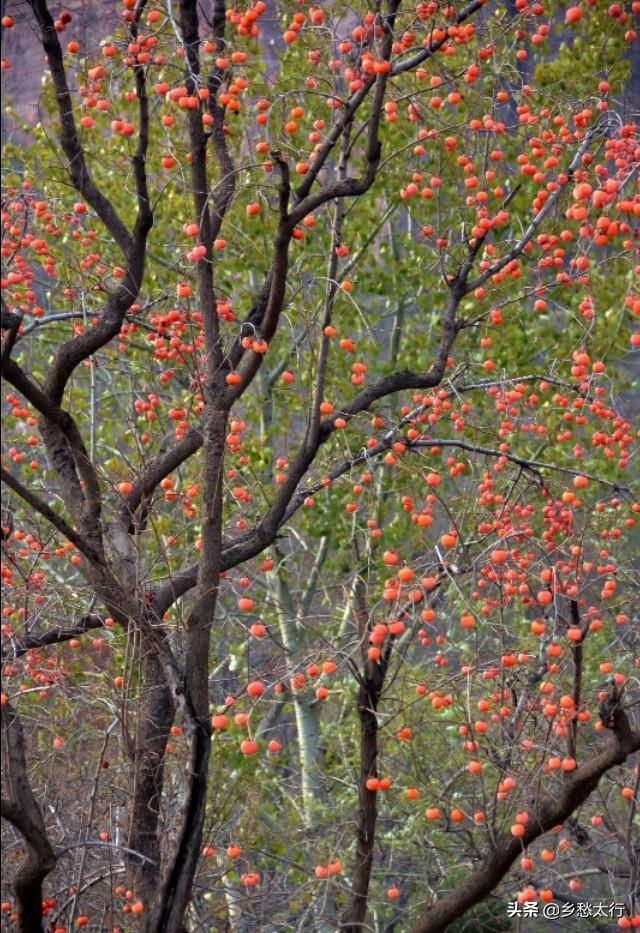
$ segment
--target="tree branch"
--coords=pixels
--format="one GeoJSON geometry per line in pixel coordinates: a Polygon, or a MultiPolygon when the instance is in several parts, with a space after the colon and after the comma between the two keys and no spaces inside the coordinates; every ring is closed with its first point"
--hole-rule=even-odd
{"type": "MultiPolygon", "coordinates": [[[[433,388],[441,382],[446,366],[446,362],[457,332],[455,317],[459,298],[452,294],[449,305],[444,317],[443,335],[434,365],[425,373],[420,374],[404,371],[385,378],[364,390],[338,412],[328,417],[320,424],[315,441],[302,444],[291,466],[285,483],[280,486],[272,505],[258,524],[235,542],[223,542],[221,570],[227,570],[257,555],[275,540],[281,526],[302,504],[308,493],[297,492],[298,486],[314,459],[320,446],[327,440],[336,429],[335,422],[338,417],[348,419],[367,409],[377,400],[390,394],[410,388],[433,388]]],[[[197,564],[177,573],[157,590],[154,599],[154,607],[161,616],[174,601],[187,593],[197,582],[197,564]]]]}
{"type": "Polygon", "coordinates": [[[91,563],[104,565],[104,558],[92,548],[80,534],[76,531],[55,511],[27,488],[4,467],[1,467],[1,480],[29,505],[44,518],[77,548],[91,563]]]}
{"type": "Polygon", "coordinates": [[[10,311],[5,301],[4,296],[1,296],[1,326],[2,330],[7,332],[2,341],[0,359],[2,366],[9,359],[20,327],[22,323],[23,315],[10,311]]]}
{"type": "Polygon", "coordinates": [[[640,749],[640,731],[632,731],[626,713],[618,706],[612,728],[615,735],[580,768],[565,774],[562,785],[538,799],[533,815],[527,824],[524,837],[502,837],[483,861],[462,883],[428,907],[414,928],[414,933],[444,933],[451,923],[488,895],[499,883],[522,851],[540,836],[566,820],[577,808],[583,804],[597,787],[602,776],[640,749]]]}
{"type": "MultiPolygon", "coordinates": [[[[134,68],[139,121],[137,147],[133,159],[134,174],[138,206],[138,214],[133,236],[133,244],[139,239],[142,229],[150,229],[153,223],[153,218],[146,171],[146,159],[149,143],[149,110],[145,70],[144,65],[136,64],[134,68]]],[[[130,25],[130,33],[133,41],[137,40],[139,20],[146,5],[146,0],[138,0],[134,12],[134,18],[130,25]]]]}
{"type": "Polygon", "coordinates": [[[45,389],[55,403],[60,403],[68,379],[77,366],[119,333],[126,313],[139,292],[144,268],[147,236],[153,222],[146,180],[145,159],[148,142],[148,109],[144,71],[140,66],[135,69],[140,122],[138,143],[133,162],[138,200],[138,212],[133,235],[128,231],[111,202],[96,186],[91,176],[77,132],[60,42],[46,0],[27,0],[40,27],[43,47],[47,57],[55,89],[61,128],[60,143],[67,158],[69,174],[74,186],[94,210],[127,259],[127,269],[121,285],[107,300],[105,310],[96,324],[63,345],[54,358],[45,383],[45,389]]]}
{"type": "MultiPolygon", "coordinates": [[[[448,35],[445,34],[443,38],[434,42],[417,52],[409,58],[395,63],[391,73],[393,77],[397,76],[415,68],[434,55],[448,40],[448,35]]],[[[474,14],[486,4],[487,0],[474,0],[461,9],[456,16],[454,21],[457,26],[474,14]]]]}
{"type": "MultiPolygon", "coordinates": [[[[260,319],[254,326],[259,327],[260,337],[269,343],[276,331],[286,292],[289,257],[288,252],[294,226],[287,212],[290,194],[290,179],[289,166],[278,150],[272,154],[281,176],[279,191],[279,220],[274,242],[274,253],[270,272],[268,276],[268,292],[261,312],[260,319]]],[[[264,359],[264,354],[251,349],[246,352],[243,363],[239,366],[240,382],[237,386],[231,386],[226,389],[224,395],[224,405],[227,411],[246,390],[253,380],[264,359]]]]}
{"type": "Polygon", "coordinates": [[[473,291],[499,272],[511,261],[521,255],[524,250],[543,221],[548,217],[570,182],[576,169],[580,165],[582,157],[586,152],[598,130],[597,124],[588,130],[582,142],[576,151],[568,168],[564,173],[568,178],[563,184],[559,182],[557,187],[547,199],[541,209],[535,216],[518,241],[506,254],[487,268],[468,285],[468,291],[473,291]]]}
{"type": "MultiPolygon", "coordinates": [[[[148,464],[139,480],[134,484],[134,488],[128,495],[122,510],[122,518],[126,523],[134,516],[138,508],[143,504],[145,514],[148,508],[152,494],[159,483],[201,448],[204,440],[201,430],[195,429],[187,432],[183,438],[170,449],[161,454],[148,464]]],[[[145,521],[143,515],[140,521],[145,521]]]]}
{"type": "Polygon", "coordinates": [[[101,493],[97,475],[74,419],[65,411],[23,371],[21,367],[9,358],[3,363],[2,376],[26,398],[41,415],[40,429],[53,465],[56,471],[67,507],[96,549],[102,551],[102,538],[100,525],[101,503],[101,493]],[[84,484],[84,490],[80,483],[80,478],[84,484]]]}
{"type": "MultiPolygon", "coordinates": [[[[581,700],[583,659],[583,643],[588,628],[586,625],[581,639],[577,642],[571,642],[571,651],[573,667],[573,686],[572,697],[574,706],[567,739],[568,755],[576,760],[577,750],[578,723],[577,716],[581,700]]],[[[572,599],[570,605],[572,624],[580,629],[581,623],[578,602],[572,599]]]]}
{"type": "Polygon", "coordinates": [[[27,0],[41,29],[42,45],[46,55],[55,89],[61,128],[60,143],[67,158],[70,177],[74,186],[94,210],[124,254],[128,255],[132,246],[132,237],[117,213],[113,205],[96,186],[91,176],[77,132],[60,42],[46,0],[27,0]]]}
{"type": "Polygon", "coordinates": [[[1,708],[2,740],[6,765],[3,769],[9,795],[1,800],[1,815],[19,831],[25,840],[26,850],[25,856],[15,875],[14,886],[18,907],[18,920],[20,931],[40,931],[42,922],[42,882],[55,868],[57,857],[47,835],[42,813],[31,788],[28,777],[24,735],[21,722],[11,703],[7,701],[1,708]]]}
{"type": "Polygon", "coordinates": [[[89,631],[104,627],[104,621],[101,617],[89,614],[83,617],[73,626],[65,628],[61,626],[40,632],[32,633],[12,639],[10,650],[2,652],[2,660],[19,657],[32,650],[50,646],[68,641],[78,637],[89,631]]]}
{"type": "MultiPolygon", "coordinates": [[[[293,226],[297,225],[303,218],[328,201],[339,198],[360,196],[370,188],[376,177],[380,162],[381,152],[381,145],[378,138],[378,132],[387,84],[388,74],[380,73],[373,83],[375,91],[368,123],[366,155],[366,169],[362,178],[344,178],[322,188],[314,194],[308,194],[303,199],[300,192],[305,190],[304,182],[297,191],[298,202],[290,214],[289,219],[293,226]]],[[[401,0],[391,0],[387,14],[383,19],[385,32],[380,53],[381,59],[389,61],[392,49],[395,18],[401,0]]],[[[312,175],[312,182],[319,170],[318,161],[322,154],[324,146],[316,158],[308,175],[312,175]]],[[[348,122],[341,121],[342,128],[341,135],[351,123],[355,111],[351,111],[348,122]]],[[[364,90],[369,90],[366,84],[364,90]]]]}

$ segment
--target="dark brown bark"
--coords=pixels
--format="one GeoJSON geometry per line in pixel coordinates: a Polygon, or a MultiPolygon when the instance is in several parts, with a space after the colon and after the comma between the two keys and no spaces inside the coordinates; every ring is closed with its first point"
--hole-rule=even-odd
{"type": "MultiPolygon", "coordinates": [[[[581,703],[583,656],[583,644],[588,631],[588,624],[583,626],[581,639],[577,643],[571,642],[571,648],[573,671],[573,684],[572,697],[574,705],[574,713],[569,726],[569,733],[567,739],[567,750],[570,757],[576,758],[577,754],[578,723],[577,714],[581,703]]],[[[574,599],[570,603],[572,626],[581,627],[581,621],[578,604],[574,599]]]]}
{"type": "Polygon", "coordinates": [[[210,633],[216,605],[221,564],[222,508],[222,472],[226,419],[225,412],[214,412],[206,421],[204,451],[205,460],[202,535],[202,555],[199,571],[198,596],[187,625],[184,692],[190,715],[190,757],[186,797],[180,820],[180,835],[164,874],[160,895],[156,894],[157,909],[149,930],[176,933],[181,930],[182,918],[191,897],[193,880],[200,851],[205,812],[208,768],[211,739],[208,694],[208,664],[210,633]]]}
{"type": "MultiPolygon", "coordinates": [[[[66,385],[75,368],[120,332],[126,312],[137,297],[144,272],[147,236],[154,222],[147,187],[145,162],[148,145],[148,108],[144,70],[135,68],[139,115],[139,134],[133,165],[138,209],[133,233],[128,231],[112,204],[93,182],[77,132],[61,46],[46,0],[28,0],[38,26],[55,88],[60,128],[60,143],[66,158],[71,182],[92,207],[126,257],[126,273],[120,286],[108,297],[103,311],[95,324],[61,346],[55,355],[42,388],[4,353],[2,361],[4,377],[27,398],[40,414],[39,429],[56,475],[63,500],[78,529],[77,536],[70,535],[66,524],[51,511],[45,515],[46,504],[29,503],[76,545],[91,564],[104,563],[101,520],[101,498],[99,481],[74,420],[61,406],[66,385]]],[[[9,477],[2,478],[25,499],[24,490],[19,491],[9,477]]],[[[134,33],[138,26],[135,21],[131,28],[134,33]]],[[[138,4],[138,15],[144,4],[138,4]]]]}
{"type": "MultiPolygon", "coordinates": [[[[295,199],[298,204],[308,196],[321,170],[336,144],[342,137],[347,126],[352,123],[354,115],[373,87],[380,87],[380,82],[368,82],[353,94],[345,104],[341,119],[335,123],[314,158],[309,170],[295,192],[295,199]]],[[[409,58],[404,58],[394,64],[391,74],[395,76],[415,68],[436,53],[445,42],[444,39],[435,41],[409,58]]],[[[485,4],[487,0],[473,0],[456,15],[455,22],[459,24],[473,15],[485,4]]],[[[391,3],[389,7],[389,15],[393,16],[399,7],[399,3],[391,3]]]]}
{"type": "Polygon", "coordinates": [[[89,561],[101,563],[101,558],[73,528],[57,513],[46,503],[28,489],[4,467],[0,467],[1,481],[11,489],[36,512],[44,518],[68,540],[75,545],[79,552],[85,556],[89,561]]]}
{"type": "Polygon", "coordinates": [[[56,472],[61,493],[66,507],[76,522],[79,532],[98,555],[102,555],[102,538],[100,525],[101,499],[98,478],[74,419],[55,402],[47,391],[41,389],[12,358],[2,363],[2,376],[29,401],[40,415],[39,426],[52,466],[56,472]]]}
{"type": "MultiPolygon", "coordinates": [[[[167,860],[147,924],[148,933],[181,933],[185,911],[193,895],[193,883],[200,854],[206,808],[207,782],[211,741],[208,689],[210,635],[216,606],[221,567],[223,516],[223,474],[228,406],[223,405],[224,385],[223,356],[215,303],[212,255],[213,239],[220,227],[234,192],[233,172],[223,133],[223,112],[212,102],[214,151],[223,177],[211,213],[205,155],[207,139],[203,131],[200,111],[190,111],[188,123],[191,155],[191,180],[193,204],[200,230],[199,238],[207,253],[196,269],[196,283],[199,304],[203,318],[206,359],[205,409],[203,431],[203,486],[201,552],[197,578],[198,588],[197,598],[187,623],[184,680],[185,701],[189,711],[188,733],[190,746],[188,774],[177,839],[167,860]]],[[[180,25],[185,54],[185,82],[190,93],[194,93],[200,71],[198,10],[196,0],[182,0],[180,7],[180,25]]],[[[219,46],[224,42],[225,0],[214,0],[213,21],[214,36],[219,46]]],[[[209,83],[213,91],[217,89],[219,75],[214,71],[209,83]]]]}
{"type": "Polygon", "coordinates": [[[1,297],[1,329],[7,333],[2,340],[0,355],[0,360],[3,365],[10,357],[20,327],[23,319],[22,314],[11,312],[5,302],[4,297],[1,297]]]}
{"type": "Polygon", "coordinates": [[[360,777],[358,791],[358,809],[356,854],[348,905],[340,928],[343,933],[362,933],[368,905],[368,894],[374,854],[375,833],[377,818],[377,792],[367,789],[366,782],[369,777],[377,777],[378,736],[377,709],[382,689],[387,663],[386,659],[380,662],[366,661],[358,695],[358,707],[360,722],[360,777]]]}
{"type": "Polygon", "coordinates": [[[520,839],[510,836],[501,838],[478,867],[472,871],[462,883],[428,907],[414,928],[414,933],[443,933],[448,926],[489,895],[506,875],[514,861],[520,856],[523,850],[540,836],[569,818],[575,810],[582,805],[596,788],[602,776],[615,766],[623,764],[629,756],[640,749],[640,732],[632,731],[625,712],[617,706],[612,720],[613,736],[586,764],[564,776],[562,786],[555,792],[545,794],[538,800],[524,836],[520,839]]]}
{"type": "Polygon", "coordinates": [[[126,498],[122,511],[123,520],[128,523],[142,505],[143,514],[139,520],[140,525],[144,520],[145,514],[148,510],[154,491],[161,481],[197,452],[202,446],[204,438],[202,432],[194,429],[187,432],[184,437],[171,448],[154,459],[143,472],[140,480],[135,483],[132,491],[126,498]]]}
{"type": "Polygon", "coordinates": [[[3,774],[7,797],[2,796],[1,811],[2,817],[12,824],[25,839],[25,856],[15,875],[14,886],[17,904],[19,933],[42,933],[42,883],[56,865],[56,855],[47,835],[42,813],[31,788],[28,778],[24,735],[21,723],[12,705],[8,702],[2,706],[3,774]]]}
{"type": "MultiPolygon", "coordinates": [[[[288,213],[290,190],[290,176],[288,164],[279,151],[273,151],[272,156],[281,176],[279,191],[279,223],[273,243],[273,256],[270,273],[268,278],[269,289],[261,319],[254,326],[255,332],[267,341],[271,340],[276,331],[285,299],[289,259],[288,252],[294,225],[288,213]]],[[[253,380],[264,360],[264,355],[249,349],[244,352],[241,363],[238,368],[242,380],[236,387],[226,387],[224,394],[224,404],[227,409],[244,393],[253,380]]]]}
{"type": "MultiPolygon", "coordinates": [[[[289,220],[292,227],[303,220],[307,215],[328,201],[340,198],[360,196],[368,190],[376,179],[381,157],[381,146],[378,135],[388,77],[386,74],[379,74],[371,83],[374,89],[371,111],[368,121],[366,153],[366,167],[361,178],[352,177],[340,178],[335,183],[324,186],[302,198],[302,192],[309,186],[308,191],[319,170],[323,153],[326,149],[326,156],[330,150],[324,147],[315,158],[308,174],[311,178],[300,185],[297,194],[299,200],[289,216],[289,220]]],[[[393,43],[395,20],[401,0],[389,0],[386,13],[380,16],[380,23],[385,32],[379,55],[385,60],[390,60],[393,43]]],[[[351,124],[353,113],[347,122],[340,121],[342,127],[339,138],[347,131],[351,124]]],[[[366,93],[368,89],[366,84],[362,90],[366,93]]]]}
{"type": "Polygon", "coordinates": [[[126,258],[126,273],[119,288],[108,297],[104,310],[96,324],[63,345],[58,351],[50,368],[45,384],[45,391],[55,404],[60,404],[68,380],[76,367],[119,333],[126,313],[136,299],[141,285],[145,264],[147,237],[154,221],[147,189],[145,163],[148,140],[148,110],[143,68],[136,68],[136,88],[138,96],[139,118],[138,142],[133,161],[138,207],[133,233],[128,230],[111,202],[94,183],[77,132],[61,46],[46,0],[28,0],[39,27],[55,90],[60,124],[60,143],[66,157],[71,182],[96,213],[126,258]]]}
{"type": "Polygon", "coordinates": [[[131,246],[131,235],[111,203],[95,185],[91,176],[78,136],[73,113],[73,106],[67,80],[62,51],[52,16],[45,0],[28,0],[40,29],[43,47],[52,76],[61,124],[60,142],[68,162],[71,180],[78,191],[93,208],[123,253],[127,253],[131,246]]]}
{"type": "Polygon", "coordinates": [[[134,782],[130,824],[127,847],[145,857],[144,861],[131,854],[127,855],[131,887],[145,904],[150,904],[156,895],[160,872],[160,848],[159,822],[165,759],[165,749],[175,712],[175,704],[160,661],[152,646],[148,646],[145,639],[141,637],[141,667],[140,671],[141,687],[134,757],[134,782]]]}
{"type": "Polygon", "coordinates": [[[80,618],[72,627],[64,627],[60,626],[40,632],[33,632],[18,638],[12,638],[10,646],[2,652],[2,660],[19,657],[33,649],[40,649],[51,645],[63,643],[78,637],[86,633],[103,627],[104,621],[100,616],[90,614],[80,618]]]}
{"type": "Polygon", "coordinates": [[[186,794],[179,822],[179,836],[166,866],[147,929],[149,933],[180,933],[184,914],[193,894],[193,882],[201,848],[206,805],[208,768],[211,743],[208,691],[208,664],[210,635],[217,599],[221,565],[223,468],[226,425],[226,414],[209,404],[205,417],[204,470],[204,490],[202,513],[202,554],[199,571],[198,597],[187,624],[185,675],[185,697],[191,712],[189,767],[186,794]]]}
{"type": "Polygon", "coordinates": [[[160,887],[156,890],[146,928],[147,933],[182,933],[184,914],[193,895],[193,882],[201,851],[202,837],[206,800],[208,767],[211,741],[209,723],[198,721],[191,737],[191,752],[189,762],[188,793],[180,820],[181,830],[169,863],[163,875],[160,887]]]}

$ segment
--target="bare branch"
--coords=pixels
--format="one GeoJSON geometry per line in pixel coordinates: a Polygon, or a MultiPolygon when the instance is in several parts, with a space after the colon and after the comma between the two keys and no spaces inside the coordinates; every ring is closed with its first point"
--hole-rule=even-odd
{"type": "Polygon", "coordinates": [[[66,538],[92,563],[103,564],[103,558],[86,542],[84,538],[67,523],[60,515],[28,489],[4,467],[1,467],[1,480],[29,505],[44,518],[66,538]]]}
{"type": "Polygon", "coordinates": [[[173,447],[160,455],[147,465],[139,481],[134,484],[134,488],[128,495],[122,510],[124,522],[128,522],[142,504],[147,508],[153,492],[161,481],[201,448],[204,440],[202,432],[194,429],[190,431],[173,447]]]}
{"type": "MultiPolygon", "coordinates": [[[[446,34],[442,39],[432,42],[427,46],[408,58],[395,63],[392,69],[392,76],[394,77],[413,69],[431,57],[444,45],[447,40],[446,34]]],[[[486,4],[487,0],[474,0],[459,11],[456,16],[454,22],[460,24],[474,14],[486,4]]]]}
{"type": "Polygon", "coordinates": [[[597,787],[603,775],[616,766],[624,763],[629,756],[640,749],[640,732],[632,730],[625,712],[618,706],[613,724],[614,736],[581,767],[565,774],[561,785],[539,798],[523,837],[503,837],[464,881],[428,907],[414,928],[414,933],[444,933],[451,923],[488,895],[497,885],[523,850],[540,836],[566,820],[589,796],[597,787]]]}
{"type": "Polygon", "coordinates": [[[75,421],[69,413],[62,410],[13,360],[9,359],[4,362],[2,374],[34,407],[41,415],[39,426],[49,456],[54,467],[66,507],[73,516],[87,542],[101,555],[103,550],[100,520],[101,508],[101,493],[97,475],[75,421]]]}
{"type": "Polygon", "coordinates": [[[467,292],[473,291],[499,272],[511,261],[521,255],[541,224],[550,214],[571,180],[575,171],[599,130],[597,124],[588,130],[582,142],[576,151],[570,164],[564,173],[566,181],[558,183],[557,187],[547,199],[541,209],[535,216],[517,242],[503,257],[493,263],[471,282],[467,286],[467,292]]]}
{"type": "Polygon", "coordinates": [[[30,651],[69,641],[78,637],[92,630],[104,627],[104,621],[101,617],[89,614],[83,617],[74,625],[66,628],[61,626],[38,632],[31,632],[27,635],[12,639],[10,650],[2,652],[2,658],[17,658],[30,651]]]}
{"type": "Polygon", "coordinates": [[[132,246],[132,237],[117,213],[113,205],[96,186],[91,176],[77,132],[60,42],[46,0],[28,0],[30,6],[40,27],[43,47],[47,58],[55,89],[61,128],[60,143],[67,158],[70,177],[74,186],[94,210],[124,254],[128,255],[132,246]]]}

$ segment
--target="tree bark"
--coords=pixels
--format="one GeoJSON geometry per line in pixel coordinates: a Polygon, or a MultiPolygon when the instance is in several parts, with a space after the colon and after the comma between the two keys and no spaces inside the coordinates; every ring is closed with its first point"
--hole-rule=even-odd
{"type": "Polygon", "coordinates": [[[144,861],[132,854],[127,854],[128,867],[131,887],[145,904],[150,904],[155,896],[160,874],[160,854],[159,823],[165,759],[165,748],[175,713],[175,704],[160,661],[153,648],[145,646],[144,636],[141,636],[141,694],[138,718],[135,753],[133,797],[127,846],[134,852],[144,856],[144,861]]]}
{"type": "Polygon", "coordinates": [[[301,784],[303,811],[308,825],[312,826],[314,805],[324,797],[324,787],[322,769],[323,753],[320,741],[320,709],[317,701],[309,700],[302,697],[294,697],[294,705],[301,772],[301,784]]]}
{"type": "Polygon", "coordinates": [[[378,733],[377,708],[384,680],[385,666],[366,660],[358,697],[360,724],[360,751],[361,755],[356,857],[348,906],[340,929],[345,933],[362,933],[367,910],[369,886],[372,866],[377,816],[377,792],[366,789],[366,782],[368,778],[377,776],[378,733]]]}
{"type": "MultiPolygon", "coordinates": [[[[206,358],[204,395],[203,454],[202,546],[198,570],[198,594],[187,624],[184,676],[185,709],[189,720],[185,725],[190,744],[189,761],[185,798],[179,821],[178,838],[162,872],[162,878],[147,924],[147,933],[181,933],[185,913],[193,895],[193,885],[201,848],[206,808],[207,784],[211,738],[208,689],[210,635],[217,601],[222,558],[223,502],[223,478],[226,430],[229,405],[223,404],[225,386],[222,350],[216,308],[212,258],[213,240],[219,230],[234,192],[233,175],[223,131],[223,110],[214,102],[222,75],[215,65],[206,83],[213,95],[209,107],[213,117],[212,142],[218,164],[225,178],[211,206],[206,164],[207,137],[203,131],[201,110],[191,110],[187,116],[191,156],[191,182],[193,206],[198,222],[200,243],[205,246],[206,256],[195,267],[198,300],[203,319],[206,358]]],[[[180,26],[185,56],[185,83],[190,93],[195,94],[200,73],[198,8],[195,0],[180,0],[180,26]]],[[[214,0],[212,7],[212,32],[221,49],[224,45],[225,0],[214,0]]]]}
{"type": "Polygon", "coordinates": [[[594,791],[603,775],[615,766],[623,764],[627,757],[640,749],[640,732],[631,730],[626,714],[619,708],[614,711],[612,722],[614,736],[583,766],[564,776],[562,786],[557,792],[544,794],[537,802],[533,818],[529,821],[525,835],[519,839],[511,836],[501,838],[479,866],[459,885],[427,908],[414,928],[414,933],[442,933],[456,920],[493,891],[525,848],[546,832],[565,821],[594,791]]]}
{"type": "Polygon", "coordinates": [[[2,733],[4,752],[3,759],[5,783],[9,796],[2,798],[1,815],[21,833],[25,843],[25,857],[15,874],[14,887],[17,904],[19,933],[42,933],[42,887],[44,879],[53,871],[57,860],[56,855],[47,835],[42,813],[31,788],[28,778],[24,734],[20,720],[12,705],[8,702],[2,706],[2,733]]]}
{"type": "Polygon", "coordinates": [[[198,722],[193,731],[189,764],[188,791],[180,821],[181,825],[180,833],[161,883],[156,892],[155,902],[147,920],[146,933],[184,933],[183,918],[193,894],[193,883],[197,865],[201,852],[202,835],[205,812],[208,766],[211,740],[208,725],[198,722]]]}

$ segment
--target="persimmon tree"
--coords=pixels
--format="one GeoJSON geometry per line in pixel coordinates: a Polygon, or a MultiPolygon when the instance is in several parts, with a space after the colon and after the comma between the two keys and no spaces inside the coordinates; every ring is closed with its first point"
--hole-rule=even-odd
{"type": "Polygon", "coordinates": [[[509,929],[505,900],[574,903],[578,894],[616,899],[620,928],[639,926],[638,783],[638,499],[634,488],[638,241],[640,145],[632,111],[637,4],[494,2],[325,5],[126,0],[112,32],[89,37],[76,10],[28,0],[4,10],[3,69],[26,67],[9,53],[13,35],[33,30],[47,62],[38,123],[7,143],[2,208],[2,367],[6,428],[3,452],[3,835],[10,867],[2,910],[7,928],[185,930],[445,930],[460,920],[509,929]]]}

